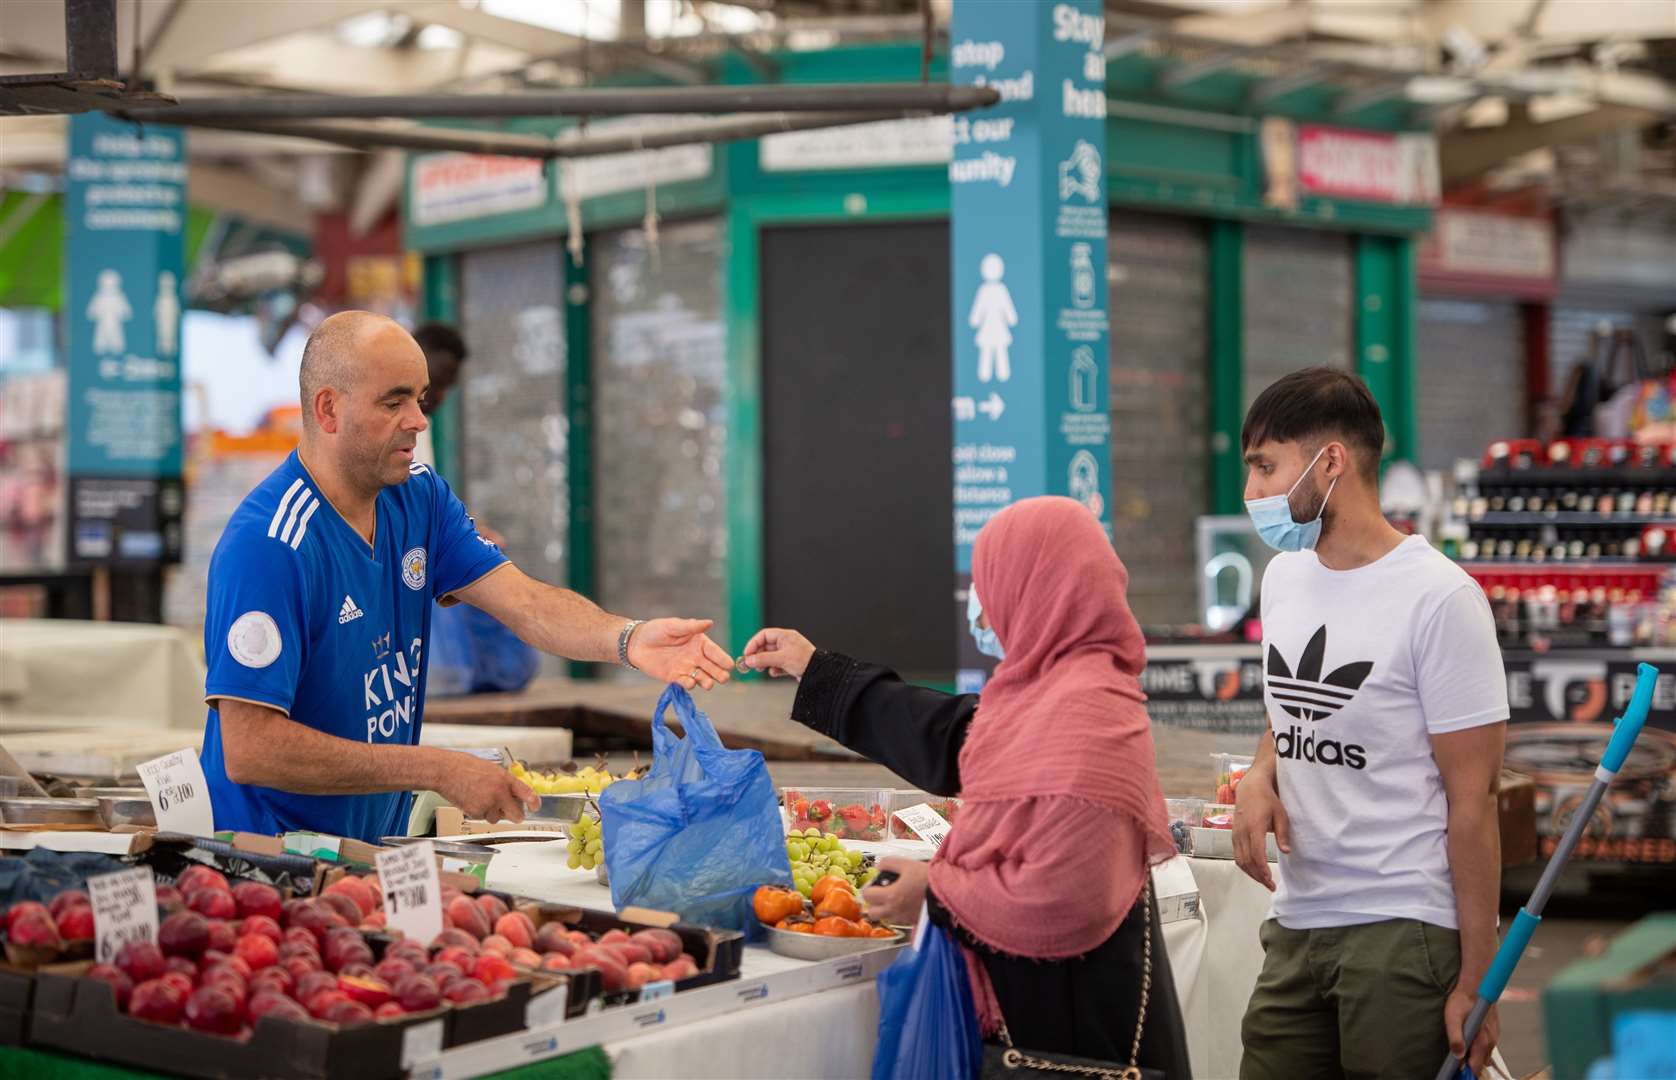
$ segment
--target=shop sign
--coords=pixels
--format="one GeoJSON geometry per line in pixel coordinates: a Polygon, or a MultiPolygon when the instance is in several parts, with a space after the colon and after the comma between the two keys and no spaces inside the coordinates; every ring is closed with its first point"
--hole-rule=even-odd
{"type": "MultiPolygon", "coordinates": [[[[958,584],[969,585],[973,541],[988,519],[1017,499],[1047,494],[1075,497],[1109,530],[1110,478],[1107,339],[1104,18],[1099,0],[1035,4],[956,4],[951,29],[951,83],[993,87],[1002,98],[996,106],[950,119],[952,268],[954,531],[958,584]]],[[[967,636],[963,602],[957,614],[961,649],[957,686],[965,692],[981,687],[988,667],[967,636]]]]}
{"type": "Polygon", "coordinates": [[[1557,270],[1554,228],[1548,219],[1525,217],[1454,207],[1442,207],[1435,213],[1433,227],[1420,246],[1418,255],[1419,269],[1423,275],[1468,276],[1551,283],[1557,270]]]}
{"type": "Polygon", "coordinates": [[[1268,726],[1263,697],[1263,674],[1257,651],[1246,650],[1250,655],[1233,654],[1206,647],[1189,657],[1151,657],[1141,676],[1141,688],[1147,696],[1147,712],[1154,723],[1172,727],[1213,732],[1261,734],[1268,726]]]}
{"type": "Polygon", "coordinates": [[[413,159],[410,177],[409,219],[417,226],[430,226],[540,207],[546,202],[545,167],[540,159],[462,153],[422,154],[413,159]]]}
{"type": "MultiPolygon", "coordinates": [[[[562,202],[566,197],[581,200],[628,191],[640,191],[652,187],[707,178],[713,169],[714,147],[707,144],[701,144],[561,160],[556,171],[556,195],[562,202]]],[[[590,125],[590,131],[602,134],[612,129],[610,124],[597,123],[590,125]]]]}
{"type": "Polygon", "coordinates": [[[178,129],[162,125],[137,126],[94,112],[69,118],[66,176],[66,301],[63,313],[68,356],[67,460],[70,483],[69,557],[72,561],[145,564],[179,561],[181,496],[180,337],[185,258],[186,166],[183,136],[178,129]]]}
{"type": "Polygon", "coordinates": [[[829,129],[778,133],[759,140],[759,163],[766,172],[836,170],[947,164],[953,157],[955,117],[937,116],[889,120],[829,129]]]}
{"type": "Polygon", "coordinates": [[[1309,124],[1297,125],[1292,139],[1284,137],[1291,123],[1273,117],[1265,121],[1262,142],[1272,204],[1285,205],[1290,189],[1302,194],[1408,206],[1436,206],[1441,194],[1437,142],[1432,134],[1375,132],[1309,124]]]}

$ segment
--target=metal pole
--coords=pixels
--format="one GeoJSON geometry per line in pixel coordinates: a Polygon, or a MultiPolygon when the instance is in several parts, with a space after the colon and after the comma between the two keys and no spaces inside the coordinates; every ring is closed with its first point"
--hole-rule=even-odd
{"type": "Polygon", "coordinates": [[[903,111],[866,112],[749,114],[632,131],[561,135],[557,137],[467,129],[420,127],[397,128],[371,123],[316,121],[285,122],[190,120],[184,126],[310,139],[360,149],[376,146],[435,152],[459,152],[544,159],[588,157],[693,144],[735,141],[786,131],[814,130],[923,114],[903,111]]]}
{"type": "Polygon", "coordinates": [[[65,0],[64,9],[67,73],[86,78],[114,79],[118,76],[117,20],[115,0],[65,0]]]}
{"type": "Polygon", "coordinates": [[[185,100],[174,106],[114,110],[128,119],[167,123],[189,123],[194,121],[412,118],[499,118],[521,116],[581,116],[755,112],[830,112],[836,110],[955,112],[995,104],[1001,99],[994,88],[909,84],[777,84],[773,85],[566,90],[506,95],[463,95],[453,94],[342,96],[295,95],[185,100]]]}
{"type": "MultiPolygon", "coordinates": [[[[1468,1054],[1490,1008],[1497,1002],[1541,919],[1541,914],[1563,868],[1582,837],[1600,801],[1623,764],[1643,726],[1652,701],[1658,673],[1652,665],[1640,663],[1635,691],[1613,734],[1589,790],[1577,808],[1527,904],[1521,908],[1477,990],[1475,1003],[1463,1027],[1463,1045],[1468,1054]]],[[[1461,1068],[1461,1060],[1450,1053],[1439,1070],[1435,1080],[1453,1080],[1461,1068]]]]}

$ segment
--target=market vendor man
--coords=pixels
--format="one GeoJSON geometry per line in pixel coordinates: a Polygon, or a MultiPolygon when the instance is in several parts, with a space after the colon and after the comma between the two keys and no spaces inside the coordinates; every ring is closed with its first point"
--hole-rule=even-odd
{"type": "Polygon", "coordinates": [[[435,790],[471,817],[519,821],[538,798],[504,768],[469,754],[419,746],[426,682],[426,644],[433,599],[467,602],[491,614],[537,649],[576,660],[621,663],[689,689],[727,681],[732,659],[706,635],[709,621],[669,618],[640,622],[607,613],[579,594],[530,579],[477,531],[463,504],[433,470],[412,460],[416,439],[426,428],[427,364],[418,344],[400,325],[382,316],[351,310],[326,319],[306,342],[300,375],[304,428],[300,445],[235,511],[211,559],[205,628],[207,717],[202,756],[217,828],[270,834],[307,829],[370,841],[405,830],[412,790],[435,790]]]}

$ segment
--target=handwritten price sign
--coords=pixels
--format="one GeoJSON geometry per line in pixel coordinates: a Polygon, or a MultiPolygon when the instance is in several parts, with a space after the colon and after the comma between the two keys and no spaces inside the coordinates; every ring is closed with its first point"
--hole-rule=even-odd
{"type": "Polygon", "coordinates": [[[934,848],[939,848],[949,832],[950,826],[945,819],[927,804],[921,803],[896,812],[894,816],[922,839],[932,844],[934,848]]]}
{"type": "Polygon", "coordinates": [[[100,963],[109,963],[123,946],[132,942],[156,941],[159,925],[154,875],[150,868],[138,868],[88,878],[88,890],[94,914],[96,960],[100,963]]]}
{"type": "Polygon", "coordinates": [[[196,836],[211,836],[214,831],[213,814],[206,781],[196,750],[184,749],[140,765],[138,771],[152,803],[160,829],[196,836]]]}
{"type": "Polygon", "coordinates": [[[434,846],[429,841],[420,841],[402,847],[379,851],[375,857],[383,894],[388,927],[402,931],[405,936],[426,943],[436,937],[443,930],[440,890],[434,846]]]}

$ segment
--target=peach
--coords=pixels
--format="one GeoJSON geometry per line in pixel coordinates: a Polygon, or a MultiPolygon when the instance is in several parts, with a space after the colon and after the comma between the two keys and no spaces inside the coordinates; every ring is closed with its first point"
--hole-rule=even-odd
{"type": "Polygon", "coordinates": [[[258,934],[247,934],[238,939],[234,952],[235,957],[243,959],[254,972],[271,966],[278,962],[278,949],[274,942],[268,937],[258,934]]]}
{"type": "Polygon", "coordinates": [[[452,927],[466,932],[479,941],[490,935],[492,927],[486,913],[468,898],[463,895],[450,902],[445,910],[447,921],[452,927]]]}
{"type": "Polygon", "coordinates": [[[188,995],[177,986],[160,979],[151,979],[134,986],[130,999],[129,1010],[130,1014],[142,1019],[172,1025],[180,1021],[188,995]]]}
{"type": "Polygon", "coordinates": [[[498,897],[490,893],[485,893],[476,897],[475,902],[484,912],[492,924],[495,923],[509,912],[507,904],[498,897]]]}
{"type": "Polygon", "coordinates": [[[126,974],[112,964],[97,964],[87,972],[86,977],[107,983],[111,987],[119,1012],[127,1010],[134,984],[126,974]]]}
{"type": "Polygon", "coordinates": [[[576,950],[576,944],[571,941],[563,924],[556,922],[551,922],[542,926],[538,931],[534,947],[544,953],[560,952],[568,956],[576,950]]]}
{"type": "Polygon", "coordinates": [[[296,979],[283,967],[273,965],[256,973],[249,982],[249,989],[252,996],[257,996],[268,989],[289,996],[296,985],[296,979]]]}
{"type": "Polygon", "coordinates": [[[391,986],[383,981],[373,976],[359,976],[339,975],[338,988],[350,998],[361,1003],[371,1009],[379,1006],[392,999],[391,986]]]}
{"type": "Polygon", "coordinates": [[[252,934],[257,934],[269,938],[278,946],[284,943],[284,933],[274,918],[266,915],[254,915],[244,918],[238,925],[237,932],[240,937],[252,934]]]}
{"type": "Polygon", "coordinates": [[[236,946],[237,934],[235,926],[230,922],[223,920],[210,920],[208,927],[208,942],[207,949],[225,952],[230,952],[236,946]]]}
{"type": "Polygon", "coordinates": [[[340,892],[328,892],[318,898],[317,902],[328,907],[348,926],[358,925],[366,915],[355,900],[340,892]]]}
{"type": "Polygon", "coordinates": [[[494,929],[495,934],[511,942],[514,947],[528,948],[533,945],[536,934],[535,928],[530,918],[522,912],[510,912],[501,917],[495,924],[494,929]]]}
{"type": "Polygon", "coordinates": [[[442,992],[442,996],[455,1004],[469,1004],[489,1000],[492,996],[488,988],[482,983],[473,979],[462,978],[453,982],[442,992]]]}
{"type": "Polygon", "coordinates": [[[373,1011],[374,1019],[395,1019],[406,1015],[407,1011],[398,1002],[390,1001],[382,1004],[373,1011]]]}
{"type": "Polygon", "coordinates": [[[76,889],[62,891],[51,899],[48,909],[50,914],[55,921],[61,920],[63,912],[75,906],[91,906],[91,900],[86,892],[76,889]]]}
{"type": "Polygon", "coordinates": [[[357,920],[373,913],[380,906],[373,890],[365,879],[352,876],[344,876],[324,890],[324,896],[343,895],[350,899],[358,908],[357,920]]]}
{"type": "Polygon", "coordinates": [[[57,921],[57,928],[65,942],[92,941],[95,933],[95,922],[92,907],[85,905],[67,907],[57,921]]]}
{"type": "Polygon", "coordinates": [[[224,920],[233,919],[239,916],[238,906],[231,892],[207,887],[198,889],[186,894],[186,903],[188,908],[203,915],[207,918],[224,920]]]}
{"type": "Polygon", "coordinates": [[[329,990],[338,990],[338,978],[330,973],[322,972],[310,972],[296,981],[294,995],[297,1000],[305,1004],[317,994],[329,990]]]}
{"type": "Polygon", "coordinates": [[[504,956],[510,954],[514,946],[510,940],[498,934],[492,934],[482,940],[482,952],[491,952],[504,956]]]}
{"type": "Polygon", "coordinates": [[[309,1018],[308,1012],[300,1004],[283,994],[270,991],[259,994],[251,1000],[247,1008],[248,1019],[254,1024],[264,1016],[270,1015],[290,1020],[302,1021],[309,1018]]]}
{"type": "Polygon", "coordinates": [[[47,906],[35,901],[23,901],[13,905],[7,909],[5,918],[7,933],[9,937],[15,924],[27,916],[44,915],[51,919],[51,913],[47,906]]]}
{"type": "Polygon", "coordinates": [[[193,992],[197,985],[196,980],[181,972],[171,970],[164,973],[157,981],[170,985],[178,989],[182,997],[182,1001],[193,992]]]}
{"type": "Polygon", "coordinates": [[[432,947],[437,948],[449,946],[456,946],[474,954],[481,948],[480,939],[463,930],[450,927],[442,931],[432,943],[432,947]]]}
{"type": "Polygon", "coordinates": [[[568,970],[572,967],[571,958],[566,954],[558,952],[551,952],[542,957],[540,969],[549,971],[568,970]]]}
{"type": "Polygon", "coordinates": [[[674,960],[683,953],[683,947],[680,937],[671,930],[654,928],[638,931],[630,936],[631,942],[649,949],[652,954],[652,962],[666,964],[674,960]]]}
{"type": "Polygon", "coordinates": [[[406,1011],[413,1012],[421,1012],[436,1008],[442,1001],[441,991],[436,981],[424,974],[413,974],[405,977],[393,986],[393,992],[397,1000],[406,1011]]]}
{"type": "Polygon", "coordinates": [[[8,940],[15,945],[51,950],[57,950],[63,948],[63,941],[54,920],[44,907],[36,905],[40,910],[29,910],[8,923],[8,940]]]}
{"type": "Polygon", "coordinates": [[[209,946],[210,934],[209,923],[202,915],[194,911],[178,911],[164,918],[158,929],[158,943],[166,955],[190,958],[201,956],[209,946]]]}
{"type": "Polygon", "coordinates": [[[188,894],[198,889],[207,887],[230,892],[231,887],[225,875],[213,868],[199,864],[188,868],[177,877],[175,884],[182,894],[188,894]]]}
{"type": "Polygon", "coordinates": [[[494,953],[484,953],[478,957],[471,972],[471,976],[480,982],[492,987],[502,982],[511,980],[517,977],[517,971],[506,958],[494,953]]]}
{"type": "Polygon", "coordinates": [[[231,893],[236,905],[237,915],[242,918],[258,915],[266,916],[276,920],[282,912],[282,899],[278,890],[270,885],[257,882],[242,882],[232,888],[231,893]]]}
{"type": "MultiPolygon", "coordinates": [[[[318,1019],[325,1019],[328,1012],[335,1006],[341,1004],[359,1004],[352,1001],[347,995],[336,989],[327,989],[318,992],[308,997],[303,1003],[311,1015],[318,1019]]],[[[364,1010],[366,1006],[358,1006],[364,1010]]]]}
{"type": "Polygon", "coordinates": [[[184,1013],[187,1024],[195,1030],[225,1035],[235,1035],[243,1026],[243,1003],[225,988],[217,985],[206,985],[195,990],[185,1004],[184,1013]]]}
{"type": "Polygon", "coordinates": [[[166,972],[174,972],[184,975],[189,981],[189,985],[196,986],[199,974],[198,965],[192,960],[185,957],[175,956],[170,956],[165,959],[166,972]]]}
{"type": "Polygon", "coordinates": [[[627,970],[627,988],[631,990],[637,990],[650,983],[661,981],[663,977],[661,968],[645,962],[637,962],[630,965],[627,970]]]}
{"type": "Polygon", "coordinates": [[[139,988],[139,984],[159,978],[166,970],[165,957],[157,945],[148,941],[139,941],[126,944],[119,949],[114,959],[115,966],[122,970],[139,988]]]}
{"type": "Polygon", "coordinates": [[[537,968],[541,962],[541,955],[533,950],[526,948],[515,948],[507,958],[514,966],[528,968],[537,968]]]}

